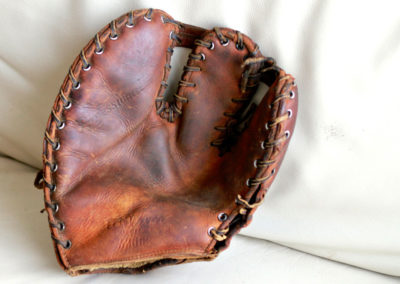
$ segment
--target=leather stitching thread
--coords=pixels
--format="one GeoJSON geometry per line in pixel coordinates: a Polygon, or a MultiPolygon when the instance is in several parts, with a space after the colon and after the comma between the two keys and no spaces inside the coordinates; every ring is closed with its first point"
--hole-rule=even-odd
{"type": "MultiPolygon", "coordinates": [[[[201,68],[197,66],[194,66],[187,64],[184,67],[184,72],[185,72],[182,76],[181,80],[179,82],[179,86],[182,87],[196,87],[196,84],[193,82],[185,80],[185,77],[190,78],[190,73],[193,72],[201,72],[201,68]]],[[[188,98],[177,93],[175,93],[174,96],[174,101],[171,105],[172,109],[176,114],[176,116],[174,116],[174,120],[178,116],[182,114],[182,111],[183,103],[187,103],[189,102],[188,98]]],[[[193,53],[192,53],[190,54],[189,55],[189,59],[192,60],[199,60],[203,61],[206,59],[204,54],[202,53],[197,54],[193,53]]],[[[194,44],[197,45],[206,45],[207,47],[211,47],[211,43],[207,42],[197,39],[195,39],[194,44]]]]}

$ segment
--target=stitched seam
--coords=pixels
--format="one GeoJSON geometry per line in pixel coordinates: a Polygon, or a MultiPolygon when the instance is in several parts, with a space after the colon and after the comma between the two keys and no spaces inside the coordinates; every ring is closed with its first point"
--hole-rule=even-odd
{"type": "Polygon", "coordinates": [[[179,88],[177,94],[175,94],[174,99],[174,108],[178,114],[178,115],[182,115],[183,103],[187,103],[189,102],[187,96],[182,94],[185,87],[195,87],[196,85],[195,83],[191,81],[193,72],[201,72],[200,68],[192,63],[191,63],[194,59],[189,55],[188,61],[187,62],[184,68],[185,68],[181,78],[179,82],[179,88]],[[198,71],[194,71],[194,69],[187,68],[190,67],[195,67],[199,68],[198,71]]]}
{"type": "Polygon", "coordinates": [[[163,24],[172,24],[174,29],[170,31],[170,35],[169,44],[166,53],[166,61],[164,65],[163,74],[162,80],[158,91],[157,96],[155,101],[157,114],[162,118],[170,122],[173,122],[175,118],[174,116],[174,112],[172,108],[165,98],[166,92],[168,86],[167,82],[170,74],[171,65],[170,65],[172,58],[173,53],[173,49],[176,45],[176,41],[177,42],[181,41],[177,35],[178,31],[177,30],[179,26],[177,24],[171,23],[170,19],[164,15],[162,15],[162,20],[163,24]]]}

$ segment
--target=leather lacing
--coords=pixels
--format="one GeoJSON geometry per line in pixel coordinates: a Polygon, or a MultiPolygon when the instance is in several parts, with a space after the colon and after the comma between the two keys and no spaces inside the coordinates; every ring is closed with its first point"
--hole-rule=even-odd
{"type": "MultiPolygon", "coordinates": [[[[259,188],[259,186],[271,178],[272,178],[276,171],[273,167],[269,172],[268,168],[273,166],[277,160],[272,157],[274,153],[272,150],[266,159],[262,158],[254,161],[254,168],[266,168],[267,175],[260,177],[252,177],[247,179],[245,183],[248,188],[259,188]]],[[[240,215],[245,216],[251,210],[257,207],[262,203],[264,199],[256,200],[251,199],[247,200],[238,194],[235,201],[238,206],[237,210],[240,215]]],[[[261,146],[262,150],[275,147],[285,142],[290,137],[290,133],[287,129],[283,135],[277,138],[262,141],[261,146]]],[[[226,228],[220,229],[216,229],[212,226],[209,230],[209,235],[218,242],[221,242],[227,239],[230,227],[234,221],[230,224],[228,224],[226,228]]],[[[269,131],[271,130],[292,117],[292,112],[289,108],[285,114],[281,116],[277,116],[266,123],[266,130],[269,131]]],[[[276,107],[281,100],[288,99],[294,99],[295,95],[294,91],[290,90],[286,90],[281,94],[277,95],[269,106],[270,109],[276,107]]],[[[290,76],[284,76],[279,79],[280,81],[290,79],[290,76]]],[[[270,70],[270,68],[265,68],[260,71],[262,72],[266,72],[270,70]]],[[[226,226],[223,221],[220,227],[226,226]]],[[[292,85],[296,85],[293,81],[292,85]]],[[[257,193],[256,189],[255,193],[257,193]]]]}
{"type": "MultiPolygon", "coordinates": [[[[168,102],[165,92],[168,86],[167,82],[169,71],[172,69],[170,64],[172,55],[174,50],[173,49],[176,45],[180,45],[182,42],[181,38],[173,31],[171,31],[169,36],[171,40],[171,44],[167,49],[167,62],[164,67],[164,76],[161,82],[161,86],[158,94],[155,100],[156,102],[156,110],[157,114],[161,117],[165,119],[169,122],[173,122],[176,117],[175,113],[179,115],[183,112],[172,102],[168,102]]],[[[172,24],[179,28],[183,27],[180,23],[163,15],[162,14],[161,19],[164,24],[172,24]]],[[[185,98],[179,96],[175,94],[174,99],[182,102],[186,102],[185,98]]],[[[186,86],[191,86],[190,82],[187,82],[186,86]]],[[[180,82],[184,84],[185,82],[180,82]]]]}
{"type": "MultiPolygon", "coordinates": [[[[175,101],[171,106],[172,110],[178,114],[178,115],[182,114],[182,108],[181,103],[188,103],[189,101],[187,97],[182,96],[175,92],[174,97],[175,101]],[[177,104],[177,102],[181,104],[180,105],[177,104]]],[[[185,75],[186,75],[190,72],[200,72],[201,68],[197,66],[195,66],[185,65],[184,67],[185,75]]],[[[202,61],[206,60],[204,53],[194,54],[196,53],[192,53],[188,55],[191,60],[198,60],[202,61]]],[[[185,80],[182,78],[179,82],[179,86],[182,87],[196,87],[196,84],[193,82],[185,80]]],[[[196,39],[194,42],[195,45],[204,45],[208,47],[206,48],[211,48],[212,43],[196,39]]]]}
{"type": "MultiPolygon", "coordinates": [[[[60,91],[59,96],[61,100],[63,103],[63,108],[66,109],[70,109],[72,105],[71,99],[70,101],[65,95],[62,89],[60,89],[60,91]]],[[[83,50],[82,51],[83,53],[83,50]]]]}
{"type": "Polygon", "coordinates": [[[131,28],[133,28],[135,24],[134,21],[134,12],[133,10],[129,12],[128,15],[128,20],[126,24],[125,23],[126,27],[131,28]]]}
{"type": "Polygon", "coordinates": [[[111,40],[115,40],[118,39],[118,35],[116,31],[116,24],[115,20],[113,20],[110,25],[110,33],[109,37],[111,40]]]}
{"type": "Polygon", "coordinates": [[[164,16],[163,14],[161,17],[163,23],[165,24],[170,23],[175,25],[179,28],[182,28],[183,26],[182,24],[177,21],[174,20],[164,16]]]}
{"type": "Polygon", "coordinates": [[[96,46],[95,53],[99,55],[103,53],[104,52],[104,48],[103,45],[100,40],[99,34],[98,33],[95,35],[94,42],[96,46]]]}
{"type": "Polygon", "coordinates": [[[209,229],[209,235],[213,237],[216,241],[224,241],[227,237],[226,233],[227,234],[229,230],[229,228],[222,229],[218,230],[213,227],[209,229]]]}
{"type": "MultiPolygon", "coordinates": [[[[168,121],[173,122],[176,117],[173,113],[177,113],[178,115],[182,114],[182,103],[188,103],[188,98],[175,93],[174,95],[175,102],[170,104],[170,107],[168,107],[166,102],[164,96],[159,96],[155,99],[158,103],[157,108],[157,113],[162,116],[164,112],[168,113],[168,121]]],[[[207,41],[199,39],[195,39],[194,44],[198,46],[202,46],[212,50],[216,47],[213,41],[207,41]]],[[[229,43],[229,39],[223,35],[219,28],[214,28],[214,30],[221,44],[221,45],[225,46],[229,43]]],[[[185,77],[190,72],[200,72],[201,68],[197,66],[184,65],[185,77]]],[[[204,53],[191,53],[188,57],[192,60],[196,60],[205,61],[206,57],[204,53]]],[[[237,42],[235,46],[239,50],[244,49],[243,37],[241,33],[237,31],[237,42]]],[[[186,87],[196,87],[196,83],[181,79],[179,82],[179,86],[186,87]]],[[[176,34],[171,31],[170,37],[179,43],[181,42],[180,38],[176,34]]],[[[179,23],[167,18],[162,17],[164,23],[172,23],[177,25],[180,27],[179,23]]],[[[244,103],[248,100],[233,99],[232,101],[235,103],[244,103]]],[[[235,117],[237,114],[225,112],[224,115],[228,117],[235,117]]],[[[219,145],[217,141],[213,141],[211,143],[214,147],[219,145]]],[[[167,51],[171,53],[173,52],[171,45],[167,51]]],[[[165,68],[170,68],[169,61],[165,68]]],[[[219,129],[222,131],[222,128],[219,129]]],[[[255,52],[257,53],[257,49],[255,52]]]]}
{"type": "MultiPolygon", "coordinates": [[[[207,41],[200,39],[195,39],[194,44],[198,46],[203,46],[210,50],[214,50],[215,45],[213,41],[207,41]]],[[[221,45],[225,46],[229,43],[229,39],[225,36],[223,34],[219,28],[214,28],[214,32],[215,32],[218,38],[221,45]]],[[[237,41],[235,45],[238,50],[242,50],[244,47],[243,37],[241,33],[237,30],[237,41]]],[[[193,53],[189,54],[189,59],[194,60],[205,61],[206,57],[204,53],[193,53]]],[[[201,67],[195,66],[185,65],[183,70],[187,73],[185,75],[186,77],[188,72],[197,72],[201,71],[201,67]]],[[[182,79],[179,83],[180,86],[187,87],[196,87],[196,84],[194,82],[186,81],[182,79]]],[[[181,103],[188,103],[188,98],[178,94],[174,94],[175,100],[181,103]]],[[[249,98],[233,98],[231,102],[238,104],[243,104],[248,102],[249,98]]],[[[217,139],[210,142],[211,146],[218,146],[222,145],[224,138],[220,139],[217,139]]],[[[223,115],[227,117],[233,118],[237,118],[237,113],[224,112],[223,115]]],[[[174,104],[173,108],[178,114],[182,113],[181,105],[174,104]]],[[[227,126],[216,126],[214,130],[221,131],[227,131],[227,126]]]]}
{"type": "Polygon", "coordinates": [[[144,16],[144,19],[147,21],[151,21],[152,19],[153,10],[151,7],[150,10],[149,8],[144,16]]]}

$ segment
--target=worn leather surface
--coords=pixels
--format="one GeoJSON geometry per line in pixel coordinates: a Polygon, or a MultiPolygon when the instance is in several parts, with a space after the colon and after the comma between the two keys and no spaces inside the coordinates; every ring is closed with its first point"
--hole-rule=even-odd
{"type": "Polygon", "coordinates": [[[59,95],[56,100],[46,129],[48,136],[44,141],[44,184],[45,200],[56,251],[60,264],[72,275],[91,272],[140,272],[161,265],[204,259],[212,259],[229,244],[230,238],[243,226],[249,223],[255,208],[251,205],[260,203],[278,171],[294,127],[297,110],[297,88],[292,77],[274,65],[273,61],[262,56],[254,42],[243,34],[244,49],[237,48],[238,34],[232,29],[209,30],[187,26],[177,22],[164,22],[163,17],[173,19],[162,11],[148,9],[134,12],[135,26],[128,28],[129,14],[124,15],[115,21],[118,38],[112,41],[111,23],[99,32],[98,40],[92,40],[83,50],[90,67],[87,71],[83,70],[85,62],[78,56],[60,89],[72,104],[69,109],[59,95]],[[192,54],[205,56],[200,59],[189,58],[181,79],[191,85],[181,84],[176,93],[188,102],[165,98],[165,110],[160,113],[159,98],[164,95],[165,86],[162,82],[168,78],[171,49],[176,46],[192,47],[192,54]],[[259,79],[270,85],[269,91],[249,119],[244,121],[246,126],[242,132],[237,130],[247,103],[236,103],[231,100],[254,96],[259,79]],[[243,75],[247,71],[254,75],[243,90],[243,75]],[[195,39],[214,44],[212,49],[196,43],[195,39]],[[256,167],[256,160],[269,161],[266,167],[256,167]],[[60,119],[66,124],[61,130],[56,127],[60,119]],[[227,126],[231,129],[225,132],[214,128],[227,126]],[[229,41],[225,47],[218,32],[229,41]],[[61,222],[66,226],[62,231],[55,225],[61,222]],[[73,89],[74,80],[79,81],[79,89],[73,89]],[[248,203],[237,202],[238,194],[248,203]],[[226,220],[219,219],[220,213],[225,213],[226,220]],[[213,226],[218,239],[209,231],[213,226]],[[57,171],[51,170],[54,163],[58,166],[57,171]],[[100,45],[103,53],[95,54],[100,45]],[[236,113],[236,118],[230,117],[227,113],[236,113]],[[72,246],[65,247],[68,240],[72,246]],[[222,145],[211,145],[216,141],[222,145]]]}

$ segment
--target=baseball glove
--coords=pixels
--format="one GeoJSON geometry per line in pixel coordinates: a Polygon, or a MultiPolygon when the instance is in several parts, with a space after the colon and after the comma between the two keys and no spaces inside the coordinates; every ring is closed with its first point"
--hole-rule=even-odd
{"type": "Polygon", "coordinates": [[[35,185],[44,189],[45,210],[48,214],[51,234],[59,263],[71,276],[86,273],[113,272],[136,273],[165,265],[213,259],[228,246],[233,235],[249,223],[256,208],[262,201],[280,166],[294,128],[297,110],[297,88],[293,77],[276,66],[273,59],[262,55],[257,45],[247,36],[237,31],[226,28],[203,29],[178,22],[163,11],[148,9],[133,11],[123,15],[106,26],[85,46],[72,64],[56,98],[45,132],[43,150],[43,169],[36,178],[35,185]],[[175,46],[192,49],[175,94],[169,97],[165,92],[171,67],[171,57],[175,46]],[[258,107],[253,101],[253,97],[261,81],[270,87],[258,107]]]}

